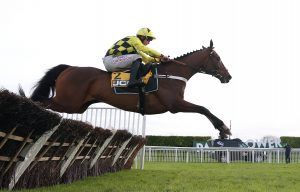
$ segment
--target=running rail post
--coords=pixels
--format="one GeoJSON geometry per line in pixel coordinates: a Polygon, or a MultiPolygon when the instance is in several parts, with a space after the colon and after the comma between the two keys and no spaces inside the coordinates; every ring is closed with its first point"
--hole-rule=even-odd
{"type": "MultiPolygon", "coordinates": [[[[141,162],[140,169],[143,170],[144,168],[145,153],[145,145],[144,145],[141,152],[141,158],[140,162],[141,160],[140,164],[141,162]]],[[[146,116],[143,116],[142,132],[142,137],[145,138],[146,136],[145,137],[146,123],[146,116]]]]}

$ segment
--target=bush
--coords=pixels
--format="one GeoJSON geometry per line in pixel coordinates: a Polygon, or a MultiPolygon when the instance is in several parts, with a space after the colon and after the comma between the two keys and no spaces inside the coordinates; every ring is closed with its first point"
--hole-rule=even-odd
{"type": "Polygon", "coordinates": [[[284,144],[288,144],[293,148],[300,148],[300,137],[294,137],[282,136],[281,138],[280,136],[281,142],[283,145],[284,146],[286,145],[284,144]]]}
{"type": "Polygon", "coordinates": [[[186,147],[193,147],[193,142],[197,141],[198,142],[202,142],[206,141],[212,138],[209,136],[147,136],[146,138],[147,140],[146,145],[149,146],[167,146],[186,147]]]}

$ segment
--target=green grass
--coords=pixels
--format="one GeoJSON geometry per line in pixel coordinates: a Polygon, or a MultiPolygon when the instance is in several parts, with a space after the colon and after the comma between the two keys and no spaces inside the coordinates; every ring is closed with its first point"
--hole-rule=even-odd
{"type": "Polygon", "coordinates": [[[268,191],[272,192],[277,191],[300,191],[300,164],[241,164],[205,163],[201,164],[197,163],[146,163],[145,170],[128,170],[115,173],[109,173],[101,176],[88,178],[82,181],[78,181],[67,185],[58,185],[53,187],[41,188],[34,190],[22,190],[22,192],[28,191],[37,192],[94,192],[102,191],[107,192],[114,191],[118,192],[133,191],[155,191],[159,192],[164,191],[218,191],[268,191]]]}

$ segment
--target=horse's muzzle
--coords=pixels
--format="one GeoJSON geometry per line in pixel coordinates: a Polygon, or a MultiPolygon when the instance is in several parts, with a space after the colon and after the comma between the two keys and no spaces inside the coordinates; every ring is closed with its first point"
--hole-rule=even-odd
{"type": "Polygon", "coordinates": [[[228,77],[224,77],[220,78],[221,83],[228,83],[232,78],[232,76],[230,75],[226,76],[228,77]]]}

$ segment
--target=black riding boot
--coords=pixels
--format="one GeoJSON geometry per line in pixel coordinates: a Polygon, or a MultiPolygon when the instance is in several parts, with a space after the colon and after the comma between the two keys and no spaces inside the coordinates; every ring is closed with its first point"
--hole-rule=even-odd
{"type": "Polygon", "coordinates": [[[132,88],[142,86],[145,84],[143,82],[138,76],[140,65],[143,65],[141,61],[139,60],[135,60],[137,61],[134,61],[131,67],[130,78],[129,82],[127,86],[128,88],[132,88]]]}

